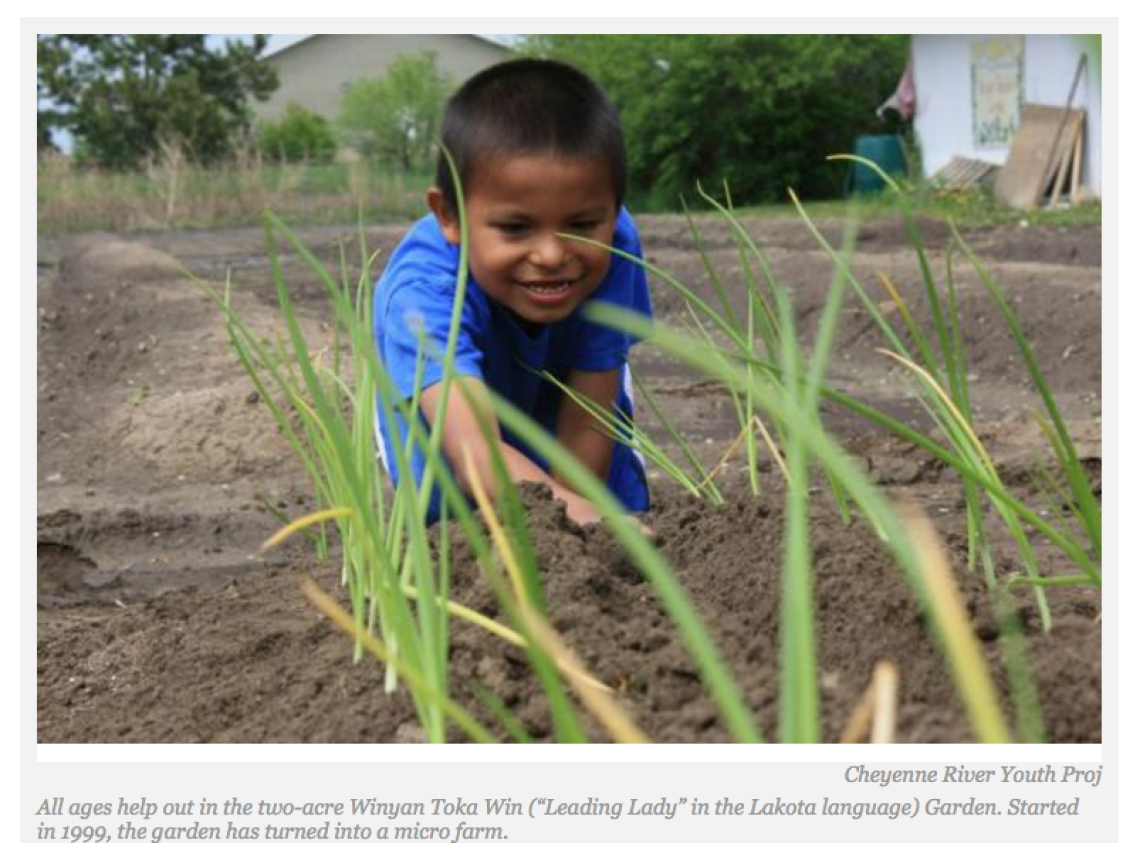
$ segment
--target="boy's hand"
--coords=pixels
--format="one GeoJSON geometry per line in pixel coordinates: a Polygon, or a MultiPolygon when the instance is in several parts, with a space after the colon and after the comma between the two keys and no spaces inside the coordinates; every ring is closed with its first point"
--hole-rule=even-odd
{"type": "Polygon", "coordinates": [[[640,531],[643,536],[652,541],[656,542],[657,538],[657,535],[653,528],[636,517],[630,514],[628,517],[640,531]]]}
{"type": "MultiPolygon", "coordinates": [[[[562,496],[567,508],[567,516],[576,523],[580,525],[594,524],[603,521],[602,516],[595,506],[586,499],[571,492],[565,491],[562,496]]],[[[656,535],[652,528],[633,515],[625,515],[624,517],[635,526],[644,537],[654,539],[656,535]]]]}
{"type": "MultiPolygon", "coordinates": [[[[471,465],[478,474],[480,483],[493,500],[497,495],[497,478],[493,471],[478,417],[482,415],[494,438],[499,438],[500,433],[482,382],[471,378],[461,378],[465,389],[453,388],[449,400],[447,416],[444,421],[443,450],[449,461],[455,468],[460,487],[469,492],[472,487],[468,472],[471,465]]],[[[555,496],[566,504],[568,518],[580,525],[596,524],[602,520],[602,515],[590,501],[567,488],[536,465],[520,452],[499,441],[509,477],[516,482],[536,482],[549,486],[555,496]]],[[[433,419],[442,389],[437,383],[423,392],[420,405],[427,419],[433,419]]],[[[628,515],[643,535],[653,538],[654,532],[632,516],[628,515]]]]}
{"type": "Polygon", "coordinates": [[[656,540],[657,536],[654,530],[634,515],[630,514],[625,516],[639,531],[643,537],[647,538],[652,542],[656,540]]]}
{"type": "Polygon", "coordinates": [[[565,501],[567,515],[571,520],[580,525],[594,524],[601,522],[601,515],[593,504],[585,498],[567,490],[563,490],[559,496],[565,501]]]}

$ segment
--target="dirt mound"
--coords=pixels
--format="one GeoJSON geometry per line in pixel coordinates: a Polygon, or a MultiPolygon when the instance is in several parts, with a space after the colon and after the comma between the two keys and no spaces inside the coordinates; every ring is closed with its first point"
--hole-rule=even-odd
{"type": "Polygon", "coordinates": [[[44,598],[56,597],[80,592],[88,588],[87,576],[98,570],[96,564],[73,548],[49,542],[40,542],[37,546],[37,593],[42,602],[44,598]]]}
{"type": "Polygon", "coordinates": [[[179,261],[167,253],[142,244],[113,240],[109,242],[99,243],[65,258],[67,274],[87,283],[135,281],[146,283],[159,282],[168,278],[177,278],[183,274],[179,261]]]}
{"type": "MultiPolygon", "coordinates": [[[[132,483],[154,488],[191,479],[223,483],[253,472],[280,471],[289,454],[263,407],[256,406],[256,397],[228,343],[220,311],[190,279],[178,260],[139,243],[100,243],[64,256],[57,276],[39,285],[39,446],[41,478],[93,487],[132,483]]],[[[264,314],[251,320],[269,336],[264,314]]],[[[248,292],[236,291],[234,301],[239,304],[248,299],[248,292]]]]}
{"type": "MultiPolygon", "coordinates": [[[[979,256],[995,262],[1028,262],[1069,266],[1100,267],[1102,262],[1100,226],[1086,226],[1074,228],[1003,225],[963,228],[964,239],[979,256]]],[[[761,249],[814,253],[820,251],[819,240],[799,218],[745,217],[738,218],[738,223],[761,249]]],[[[912,251],[910,232],[900,218],[862,220],[856,234],[857,251],[862,254],[912,251]]],[[[642,215],[642,242],[647,253],[683,245],[688,249],[692,244],[692,229],[684,218],[673,215],[642,215]]],[[[708,214],[695,218],[694,225],[702,245],[710,252],[735,251],[737,247],[733,226],[719,216],[708,214]]],[[[943,255],[955,240],[950,225],[942,220],[920,218],[915,221],[915,229],[925,249],[938,256],[943,255]]],[[[846,222],[838,219],[821,219],[813,222],[819,233],[835,250],[842,245],[846,222]]]]}
{"type": "Polygon", "coordinates": [[[148,462],[164,475],[203,480],[251,473],[278,465],[281,457],[281,435],[276,429],[265,424],[264,413],[247,407],[255,402],[256,394],[242,384],[234,382],[216,387],[160,395],[122,407],[108,419],[108,428],[121,432],[120,445],[148,462]]]}
{"type": "MultiPolygon", "coordinates": [[[[314,574],[325,589],[343,598],[335,565],[312,567],[297,547],[283,566],[164,595],[104,616],[88,605],[58,613],[40,630],[40,683],[40,741],[391,741],[418,737],[413,712],[404,692],[388,698],[382,691],[382,667],[371,660],[352,666],[349,642],[301,599],[298,586],[302,573],[314,574]]],[[[527,489],[526,497],[554,625],[599,679],[610,685],[638,723],[658,741],[708,742],[728,740],[728,733],[652,589],[603,529],[577,529],[543,490],[527,489]]],[[[876,661],[889,659],[901,672],[897,740],[905,742],[956,742],[972,740],[948,674],[901,573],[862,523],[843,525],[830,502],[820,498],[813,513],[824,739],[835,741],[863,694],[876,661]]],[[[701,614],[767,737],[778,735],[779,611],[782,505],[777,493],[762,501],[737,494],[717,509],[670,492],[660,495],[651,520],[662,551],[701,614]]],[[[1055,629],[1042,634],[1027,600],[1021,604],[1046,727],[1054,741],[1099,742],[1100,648],[1099,592],[1072,592],[1053,601],[1055,629]]],[[[460,621],[452,621],[452,693],[487,721],[495,720],[480,701],[490,691],[536,739],[550,739],[551,725],[541,693],[521,652],[460,621]]],[[[996,627],[979,576],[960,572],[960,583],[999,686],[1004,684],[996,627]]],[[[466,547],[457,547],[452,598],[494,616],[499,613],[466,547]]],[[[591,725],[595,740],[606,736],[591,725]]]]}

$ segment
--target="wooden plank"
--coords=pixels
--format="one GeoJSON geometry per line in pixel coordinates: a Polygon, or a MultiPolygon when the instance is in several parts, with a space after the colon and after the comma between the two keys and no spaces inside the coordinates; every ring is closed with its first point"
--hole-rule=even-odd
{"type": "Polygon", "coordinates": [[[1060,151],[1066,136],[1072,141],[1084,113],[1081,109],[1066,109],[1027,103],[1023,108],[1019,128],[1015,134],[1007,161],[998,174],[994,189],[996,198],[1014,208],[1027,209],[1035,207],[1043,196],[1045,189],[1060,163],[1060,151]]]}
{"type": "Polygon", "coordinates": [[[1070,202],[1074,205],[1079,204],[1081,200],[1081,179],[1083,148],[1083,124],[1082,129],[1077,135],[1076,143],[1073,160],[1072,175],[1070,189],[1070,202]]]}
{"type": "Polygon", "coordinates": [[[1065,182],[1070,173],[1070,169],[1075,145],[1077,141],[1074,138],[1074,142],[1064,146],[1063,153],[1059,166],[1053,179],[1053,187],[1049,204],[1052,208],[1059,204],[1062,191],[1065,182]]]}
{"type": "Polygon", "coordinates": [[[996,166],[987,162],[964,158],[956,156],[930,178],[932,183],[944,189],[962,189],[978,183],[983,180],[996,170],[996,166]]]}
{"type": "Polygon", "coordinates": [[[996,165],[982,161],[971,161],[969,169],[965,177],[965,186],[976,184],[985,180],[998,169],[996,165]]]}
{"type": "Polygon", "coordinates": [[[1066,119],[1058,139],[1058,144],[1046,180],[1046,185],[1068,176],[1066,159],[1071,160],[1073,150],[1081,134],[1085,116],[1085,112],[1081,109],[1073,109],[1066,119]],[[1066,169],[1062,170],[1062,163],[1066,164],[1066,169]]]}
{"type": "MultiPolygon", "coordinates": [[[[1071,111],[1074,97],[1081,77],[1087,65],[1087,55],[1082,53],[1078,62],[1065,103],[1066,121],[1071,111]]],[[[1073,142],[1069,141],[1062,143],[1061,135],[1065,129],[1061,129],[1056,133],[1050,154],[1051,159],[1056,155],[1060,155],[1063,149],[1066,158],[1071,151],[1073,142]]],[[[1052,175],[1055,184],[1065,177],[1065,166],[1063,163],[1058,172],[1052,175]]],[[[1078,125],[1077,132],[1078,136],[1080,130],[1078,125]]],[[[1045,181],[1048,185],[1049,176],[1045,181]]],[[[1083,122],[1083,114],[1080,121],[1083,122]]]]}
{"type": "Polygon", "coordinates": [[[947,184],[953,184],[960,176],[965,167],[965,163],[963,159],[955,157],[940,171],[939,175],[941,181],[947,184]]]}

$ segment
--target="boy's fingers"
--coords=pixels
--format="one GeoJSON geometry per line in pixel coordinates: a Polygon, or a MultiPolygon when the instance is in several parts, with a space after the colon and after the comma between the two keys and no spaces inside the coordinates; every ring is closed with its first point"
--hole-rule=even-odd
{"type": "MultiPolygon", "coordinates": [[[[603,523],[608,519],[585,499],[572,499],[567,504],[567,514],[571,520],[580,526],[603,523]]],[[[659,546],[660,542],[656,533],[651,527],[632,514],[625,514],[624,518],[639,530],[642,536],[659,546]]]]}
{"type": "Polygon", "coordinates": [[[596,508],[585,499],[567,492],[564,500],[566,504],[566,513],[569,519],[580,526],[584,526],[600,522],[603,518],[596,508]]]}
{"type": "Polygon", "coordinates": [[[624,517],[638,529],[642,536],[653,542],[655,546],[659,546],[658,536],[652,527],[647,524],[634,515],[627,513],[624,517]]]}
{"type": "Polygon", "coordinates": [[[639,530],[643,536],[651,540],[656,544],[658,537],[653,528],[633,515],[629,515],[628,517],[639,530]]]}

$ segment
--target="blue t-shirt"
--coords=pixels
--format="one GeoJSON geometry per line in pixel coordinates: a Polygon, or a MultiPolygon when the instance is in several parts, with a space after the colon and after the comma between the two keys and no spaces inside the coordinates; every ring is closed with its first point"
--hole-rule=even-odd
{"type": "MultiPolygon", "coordinates": [[[[624,368],[616,403],[619,411],[632,417],[632,397],[626,362],[634,338],[625,333],[586,321],[577,310],[564,321],[541,326],[536,333],[528,333],[508,310],[486,296],[472,276],[468,277],[454,364],[457,375],[476,377],[553,434],[563,392],[540,375],[544,370],[565,384],[571,370],[602,371],[624,368]]],[[[415,391],[417,358],[422,369],[420,392],[443,379],[440,360],[446,348],[457,283],[459,248],[447,242],[435,218],[429,214],[417,222],[392,255],[378,282],[374,302],[374,334],[380,361],[392,381],[400,401],[408,401],[415,391]],[[421,337],[425,348],[435,350],[420,353],[421,337]]],[[[644,269],[633,262],[614,254],[605,278],[589,300],[606,302],[651,317],[652,311],[644,269]]],[[[641,455],[616,441],[606,485],[630,511],[641,512],[648,508],[648,493],[641,455]]],[[[396,412],[396,435],[389,429],[387,414],[377,407],[376,418],[382,458],[394,482],[398,480],[393,445],[406,443],[407,431],[403,418],[396,412]]],[[[623,208],[617,218],[613,247],[640,257],[643,253],[631,216],[623,208]]],[[[504,428],[502,439],[547,471],[548,465],[504,428]]],[[[411,467],[418,486],[424,470],[424,457],[417,447],[412,452],[411,467]]],[[[439,513],[439,486],[434,487],[428,518],[436,521],[439,513]]]]}

